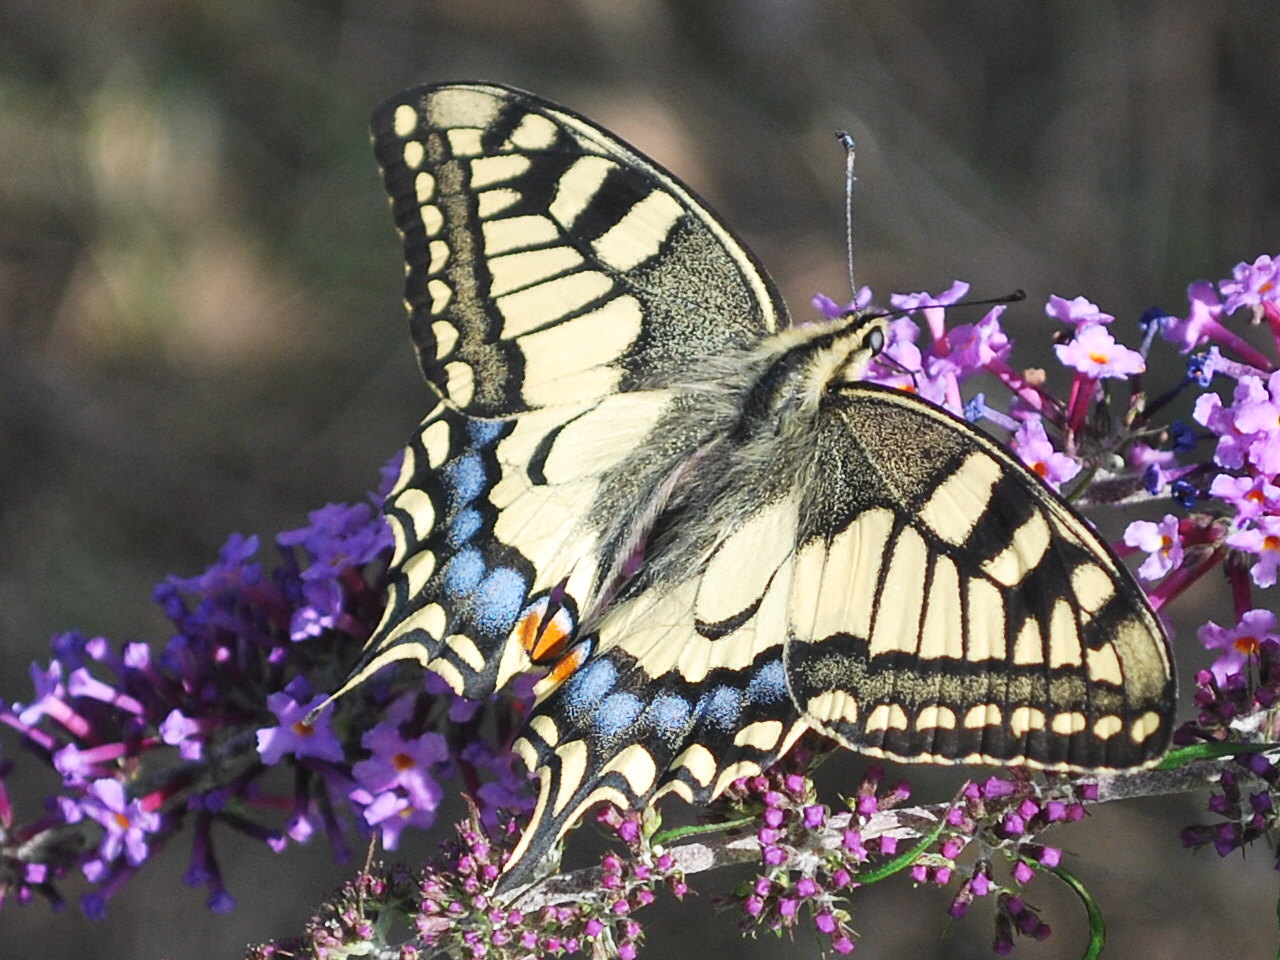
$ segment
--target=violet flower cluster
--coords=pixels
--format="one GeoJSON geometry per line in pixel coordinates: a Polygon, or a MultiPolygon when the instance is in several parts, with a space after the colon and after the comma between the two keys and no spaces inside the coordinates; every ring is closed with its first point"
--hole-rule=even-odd
{"type": "MultiPolygon", "coordinates": [[[[232,535],[215,564],[194,578],[169,577],[153,593],[174,631],[162,647],[135,641],[119,646],[74,632],[54,637],[52,660],[31,667],[32,694],[20,702],[0,702],[0,723],[16,731],[28,756],[58,777],[44,810],[25,816],[12,808],[0,780],[0,904],[41,896],[60,909],[67,875],[78,870],[90,887],[80,900],[88,916],[102,918],[108,902],[163,846],[189,830],[191,854],[184,882],[205,888],[207,907],[221,914],[236,904],[222,879],[212,837],[217,825],[281,851],[318,833],[327,836],[339,860],[349,860],[349,836],[376,831],[384,849],[394,849],[405,828],[432,826],[442,795],[441,778],[460,777],[491,823],[499,807],[528,807],[528,783],[507,748],[522,706],[518,698],[482,705],[459,699],[409,673],[397,684],[389,676],[308,724],[304,718],[340,680],[381,613],[391,533],[369,502],[325,507],[312,513],[307,526],[278,535],[276,565],[260,560],[258,538],[232,535]]],[[[0,772],[11,777],[19,762],[10,756],[0,772]]]]}
{"type": "MultiPolygon", "coordinates": [[[[509,750],[529,701],[529,684],[482,704],[455,698],[438,678],[390,670],[309,724],[306,716],[340,681],[381,615],[390,542],[388,530],[369,503],[318,509],[305,527],[276,536],[277,560],[264,559],[257,537],[230,537],[217,562],[197,578],[168,578],[153,595],[173,628],[166,644],[117,644],[71,632],[54,638],[52,660],[31,670],[32,692],[0,704],[0,724],[14,730],[22,752],[0,755],[0,904],[43,896],[57,908],[73,871],[90,887],[81,906],[96,918],[160,847],[186,832],[192,849],[185,881],[204,888],[210,909],[231,909],[212,840],[215,824],[281,851],[320,832],[345,859],[354,833],[372,833],[391,851],[405,830],[433,826],[448,777],[457,778],[475,807],[440,861],[416,872],[396,867],[365,872],[320,911],[298,943],[260,946],[252,956],[346,956],[371,943],[407,958],[444,952],[465,957],[635,956],[644,934],[635,916],[663,887],[680,897],[689,889],[678,859],[654,837],[656,817],[606,811],[602,819],[629,848],[605,858],[584,889],[528,907],[494,901],[490,892],[530,802],[529,781],[509,750]],[[29,761],[57,776],[46,805],[36,812],[13,810],[3,783],[29,761]],[[388,937],[406,921],[414,936],[394,949],[388,937]]],[[[1056,373],[1014,367],[1001,303],[974,322],[948,326],[948,312],[969,290],[960,282],[941,294],[894,295],[890,342],[868,375],[1008,432],[1011,449],[1038,475],[1081,505],[1146,503],[1164,516],[1130,522],[1116,551],[1137,556],[1154,606],[1161,609],[1210,572],[1221,571],[1233,608],[1230,621],[1202,625],[1198,639],[1217,659],[1197,676],[1196,715],[1175,738],[1186,748],[1240,749],[1207,803],[1214,822],[1185,829],[1182,842],[1225,855],[1275,832],[1278,769],[1265,747],[1280,734],[1280,623],[1257,594],[1274,586],[1280,566],[1280,263],[1264,255],[1216,283],[1193,283],[1184,317],[1153,310],[1129,328],[1083,297],[1051,297],[1045,307],[1070,384],[1055,392],[1056,373]],[[1154,355],[1178,349],[1187,370],[1176,382],[1149,384],[1154,355]],[[1001,392],[1002,403],[971,391],[977,377],[1001,392]],[[1191,412],[1187,423],[1167,416],[1179,400],[1191,412]]],[[[1095,796],[1091,783],[1011,774],[967,785],[924,830],[895,822],[911,791],[873,767],[840,814],[819,800],[804,768],[805,745],[778,769],[737,783],[718,804],[712,816],[748,815],[760,873],[729,896],[750,932],[813,930],[825,952],[851,952],[857,887],[898,874],[954,891],[947,911],[955,919],[990,901],[996,953],[1008,953],[1018,936],[1043,939],[1051,929],[1021,893],[1037,873],[1062,871],[1060,850],[1043,842],[1041,832],[1078,819],[1095,796]]],[[[821,296],[814,303],[829,317],[846,310],[821,296]]]]}

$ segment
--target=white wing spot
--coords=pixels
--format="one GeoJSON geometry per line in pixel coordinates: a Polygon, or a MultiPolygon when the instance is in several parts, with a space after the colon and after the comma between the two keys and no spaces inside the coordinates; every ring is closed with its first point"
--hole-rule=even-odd
{"type": "Polygon", "coordinates": [[[657,255],[675,224],[684,213],[682,205],[673,197],[660,191],[655,191],[636,204],[611,228],[594,242],[593,247],[603,261],[618,270],[628,270],[657,255]]]}
{"type": "Polygon", "coordinates": [[[497,183],[513,180],[525,173],[531,165],[530,158],[520,155],[481,156],[471,162],[471,172],[470,185],[473,190],[479,190],[497,183]]]}
{"type": "Polygon", "coordinates": [[[429,254],[430,258],[428,272],[430,274],[437,274],[446,266],[450,256],[450,249],[447,243],[439,239],[430,241],[429,248],[429,254]]]}
{"type": "Polygon", "coordinates": [[[601,777],[612,771],[618,771],[627,782],[636,798],[642,797],[653,787],[657,774],[656,764],[650,752],[639,744],[632,744],[621,751],[600,770],[601,777]]]}
{"type": "Polygon", "coordinates": [[[446,130],[447,137],[452,154],[456,157],[465,157],[476,156],[482,153],[482,131],[478,129],[460,128],[446,130]]]}
{"type": "Polygon", "coordinates": [[[993,703],[977,705],[969,709],[964,718],[963,724],[966,729],[977,729],[988,726],[996,726],[1003,723],[1003,713],[1000,705],[993,703]]]}
{"type": "Polygon", "coordinates": [[[1039,564],[1051,542],[1051,530],[1044,514],[1035,510],[1014,534],[1010,542],[999,555],[983,563],[983,571],[999,583],[1009,587],[1018,585],[1029,571],[1039,564]]]}
{"type": "Polygon", "coordinates": [[[896,704],[878,704],[868,715],[863,728],[869,733],[877,731],[897,729],[906,730],[909,724],[907,715],[901,706],[896,704]]]}
{"type": "Polygon", "coordinates": [[[571,227],[576,218],[595,196],[610,171],[616,169],[617,165],[614,161],[598,156],[585,156],[576,160],[573,164],[561,177],[557,185],[555,196],[549,207],[549,212],[556,221],[566,227],[571,227]]]}
{"type": "Polygon", "coordinates": [[[557,129],[554,123],[541,115],[529,113],[525,115],[510,137],[511,144],[519,149],[530,150],[544,150],[555,144],[557,129]]]}
{"type": "Polygon", "coordinates": [[[420,141],[414,140],[405,141],[402,151],[402,155],[405,166],[411,170],[415,170],[420,167],[425,158],[425,150],[424,146],[420,141]]]}
{"type": "Polygon", "coordinates": [[[425,234],[429,237],[436,237],[440,232],[444,223],[443,216],[439,208],[435,204],[428,203],[420,206],[420,214],[425,234]]]}
{"type": "Polygon", "coordinates": [[[480,192],[476,195],[478,216],[482,219],[488,219],[519,202],[522,196],[518,191],[508,188],[496,188],[480,192]]]}
{"type": "Polygon", "coordinates": [[[1083,713],[1072,711],[1055,714],[1050,724],[1050,728],[1054,734],[1069,736],[1085,730],[1087,726],[1087,719],[1083,713]]]}
{"type": "Polygon", "coordinates": [[[563,744],[555,750],[555,755],[560,761],[560,778],[559,789],[552,810],[553,815],[558,815],[569,803],[581,782],[587,767],[587,744],[582,740],[575,740],[563,744]]]}
{"type": "Polygon", "coordinates": [[[432,333],[436,340],[436,359],[444,358],[452,352],[458,341],[459,337],[457,329],[453,324],[446,320],[438,320],[432,323],[432,333]]]}
{"type": "Polygon", "coordinates": [[[1118,687],[1123,685],[1124,678],[1123,673],[1114,644],[1108,642],[1096,650],[1090,649],[1085,651],[1089,678],[1094,682],[1107,683],[1118,687]]]}
{"type": "Polygon", "coordinates": [[[468,364],[461,361],[454,361],[444,365],[447,378],[447,394],[457,405],[465,407],[471,402],[474,394],[474,369],[468,364]]]}
{"type": "Polygon", "coordinates": [[[406,138],[416,130],[418,123],[418,117],[416,109],[412,106],[407,104],[401,104],[396,107],[393,117],[393,130],[397,137],[406,138]]]}
{"type": "Polygon", "coordinates": [[[438,469],[447,459],[451,445],[451,431],[447,422],[443,420],[435,420],[424,429],[421,434],[421,440],[428,457],[428,464],[432,470],[438,469]]]}
{"type": "Polygon", "coordinates": [[[484,668],[485,659],[481,651],[471,638],[463,634],[451,634],[445,638],[444,644],[450,649],[465,663],[475,671],[479,672],[484,668]]]}
{"type": "Polygon", "coordinates": [[[486,221],[481,224],[485,251],[491,257],[515,250],[546,245],[560,239],[560,233],[554,222],[545,216],[531,214],[486,221]]]}
{"type": "Polygon", "coordinates": [[[762,770],[758,764],[748,760],[742,760],[729,765],[721,772],[712,791],[712,796],[717,796],[737,780],[757,774],[762,770]]]}
{"type": "Polygon", "coordinates": [[[805,714],[819,721],[840,720],[852,724],[857,722],[859,715],[859,704],[856,698],[843,691],[837,690],[829,690],[809,699],[805,707],[805,714]]]}
{"type": "Polygon", "coordinates": [[[1093,563],[1082,563],[1071,572],[1071,585],[1080,609],[1089,614],[1095,613],[1100,609],[1115,595],[1116,589],[1113,580],[1103,568],[1093,563]]]}
{"type": "Polygon", "coordinates": [[[560,733],[554,719],[544,714],[539,714],[530,718],[528,724],[531,730],[539,736],[549,747],[553,748],[559,743],[560,733]]]}
{"type": "Polygon", "coordinates": [[[1044,662],[1044,647],[1043,640],[1039,626],[1036,620],[1029,616],[1025,621],[1016,639],[1013,655],[1013,663],[1023,665],[1029,665],[1040,664],[1044,662]]]}
{"type": "Polygon", "coordinates": [[[892,595],[881,595],[876,612],[876,620],[871,626],[869,650],[871,656],[900,652],[915,654],[918,650],[922,608],[925,602],[923,574],[928,565],[928,550],[921,536],[912,527],[904,527],[892,548],[892,557],[885,583],[893,585],[892,595]]]}
{"type": "Polygon", "coordinates": [[[1123,730],[1123,722],[1118,715],[1107,715],[1098,719],[1094,724],[1093,735],[1100,740],[1108,740],[1123,730]]]}
{"type": "Polygon", "coordinates": [[[415,198],[420,205],[431,202],[434,197],[435,191],[435,179],[430,173],[423,171],[417,174],[414,181],[415,191],[415,198]]]}
{"type": "Polygon", "coordinates": [[[429,549],[423,549],[398,565],[400,574],[406,578],[407,591],[411,595],[416,595],[421,591],[436,569],[436,557],[434,552],[429,549]]]}
{"type": "Polygon", "coordinates": [[[1048,638],[1048,661],[1050,667],[1079,666],[1083,663],[1083,652],[1071,605],[1064,599],[1059,599],[1055,604],[1050,620],[1048,638]]]}
{"type": "Polygon", "coordinates": [[[943,705],[930,705],[923,708],[918,715],[915,723],[916,729],[954,729],[957,725],[957,719],[954,711],[943,705]]]}
{"type": "Polygon", "coordinates": [[[768,751],[776,745],[783,730],[783,722],[776,720],[764,720],[749,724],[740,729],[735,736],[733,742],[736,747],[750,747],[763,751],[768,751]]]}
{"type": "Polygon", "coordinates": [[[582,264],[584,258],[575,250],[567,245],[508,254],[491,258],[488,263],[491,276],[490,296],[497,297],[536,285],[563,274],[582,264]]]}
{"type": "Polygon", "coordinates": [[[1152,711],[1148,711],[1132,722],[1131,737],[1135,743],[1141,743],[1160,730],[1162,726],[1162,721],[1159,715],[1152,711]]]}
{"type": "Polygon", "coordinates": [[[989,502],[992,491],[1002,472],[998,462],[984,453],[976,452],[968,457],[955,472],[936,489],[918,515],[937,536],[955,547],[964,543],[989,502]]]}
{"type": "Polygon", "coordinates": [[[968,580],[968,629],[966,657],[971,663],[986,660],[1003,660],[1008,657],[1004,601],[999,589],[989,581],[975,577],[968,580]]]}
{"type": "Polygon", "coordinates": [[[613,282],[607,275],[594,271],[582,271],[566,276],[560,277],[499,297],[496,302],[505,322],[504,338],[514,338],[561,319],[607,294],[612,288],[613,282]]]}
{"type": "Polygon", "coordinates": [[[437,278],[428,281],[427,288],[431,301],[431,315],[438,315],[447,310],[452,300],[453,290],[449,285],[437,278]]]}
{"type": "Polygon", "coordinates": [[[948,557],[939,555],[935,560],[934,574],[930,583],[919,647],[919,654],[922,659],[933,660],[943,658],[958,660],[964,659],[965,626],[962,617],[959,573],[955,564],[948,557]]]}
{"type": "Polygon", "coordinates": [[[709,785],[715,773],[716,765],[714,756],[706,746],[696,743],[691,745],[672,761],[671,768],[683,767],[695,781],[704,787],[709,785]]]}
{"type": "Polygon", "coordinates": [[[420,541],[428,535],[435,523],[435,511],[430,498],[426,492],[417,488],[411,488],[396,496],[394,503],[395,507],[406,512],[412,520],[413,526],[411,533],[413,540],[420,541]]]}
{"type": "Polygon", "coordinates": [[[1009,728],[1013,736],[1020,737],[1029,732],[1045,729],[1046,717],[1043,711],[1034,707],[1022,706],[1014,709],[1009,718],[1009,728]]]}

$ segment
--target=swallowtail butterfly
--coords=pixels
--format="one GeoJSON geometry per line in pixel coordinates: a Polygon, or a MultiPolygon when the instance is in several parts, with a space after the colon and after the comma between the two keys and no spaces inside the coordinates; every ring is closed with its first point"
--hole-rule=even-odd
{"type": "Polygon", "coordinates": [[[530,878],[542,856],[597,801],[639,810],[667,791],[704,805],[735,780],[768,767],[809,729],[858,751],[908,761],[1024,765],[1070,772],[1150,765],[1168,745],[1175,694],[1167,639],[1139,587],[1091,527],[989,436],[914,395],[859,380],[887,337],[888,317],[872,312],[794,325],[766,273],[732,233],[675,177],[582,116],[529,94],[489,83],[453,83],[412,89],[380,106],[373,117],[375,147],[404,246],[412,338],[436,403],[407,447],[400,476],[384,507],[396,539],[388,607],[345,691],[396,659],[415,659],[467,697],[483,697],[522,671],[547,669],[517,751],[541,782],[534,816],[501,881],[505,889],[530,878]]]}

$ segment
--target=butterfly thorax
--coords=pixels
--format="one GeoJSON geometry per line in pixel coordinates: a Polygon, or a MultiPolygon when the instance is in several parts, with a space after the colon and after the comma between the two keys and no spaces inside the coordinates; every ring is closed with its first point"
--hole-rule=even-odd
{"type": "Polygon", "coordinates": [[[825,397],[859,379],[884,342],[886,323],[881,314],[864,313],[793,327],[765,340],[749,352],[705,361],[674,394],[668,413],[650,435],[661,439],[625,459],[601,485],[592,517],[607,529],[605,554],[614,558],[581,625],[587,632],[610,606],[660,584],[683,582],[699,575],[723,544],[766,505],[780,503],[807,488],[812,473],[821,468],[814,440],[825,397]]]}

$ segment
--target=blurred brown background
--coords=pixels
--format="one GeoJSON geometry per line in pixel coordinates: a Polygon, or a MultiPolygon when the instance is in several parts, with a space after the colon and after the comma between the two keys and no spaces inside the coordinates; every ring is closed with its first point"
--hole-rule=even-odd
{"type": "MultiPolygon", "coordinates": [[[[400,308],[400,256],[367,140],[367,116],[374,103],[408,85],[447,78],[497,80],[534,90],[590,116],[671,168],[710,201],[768,263],[798,316],[818,289],[845,300],[842,158],[831,131],[847,126],[859,140],[858,278],[878,291],[940,289],[959,276],[985,296],[1026,288],[1029,302],[1010,311],[1010,329],[1045,342],[1044,297],[1085,294],[1127,324],[1152,302],[1180,311],[1185,284],[1280,247],[1280,22],[1273,2],[936,2],[502,0],[225,2],[213,0],[0,0],[0,632],[1,696],[27,698],[26,663],[46,656],[49,633],[73,627],[119,639],[164,639],[166,627],[147,599],[162,575],[202,570],[231,530],[265,535],[300,524],[308,508],[364,495],[425,405],[400,308]]],[[[1276,955],[1275,875],[1262,848],[1247,865],[1181,851],[1176,827],[1196,818],[1195,802],[1178,800],[1103,810],[1061,839],[1109,917],[1112,958],[1276,955]]],[[[117,900],[102,925],[36,904],[0,914],[0,957],[238,958],[245,943],[298,932],[310,906],[345,875],[320,848],[275,857],[225,833],[217,838],[238,911],[215,919],[179,880],[188,854],[176,844],[117,900]]],[[[897,882],[860,894],[853,904],[864,957],[988,957],[988,907],[948,929],[945,895],[897,882]]],[[[654,911],[646,957],[677,957],[708,949],[748,957],[818,957],[814,939],[742,941],[705,895],[665,917],[654,911]]],[[[1042,879],[1031,890],[1057,932],[1048,943],[1019,945],[1023,958],[1078,957],[1083,945],[1079,907],[1042,879]]],[[[948,795],[954,776],[917,775],[922,800],[948,795]]],[[[1183,629],[1184,668],[1205,662],[1183,629]]],[[[1181,376],[1174,363],[1155,372],[1162,387],[1181,376]]]]}

